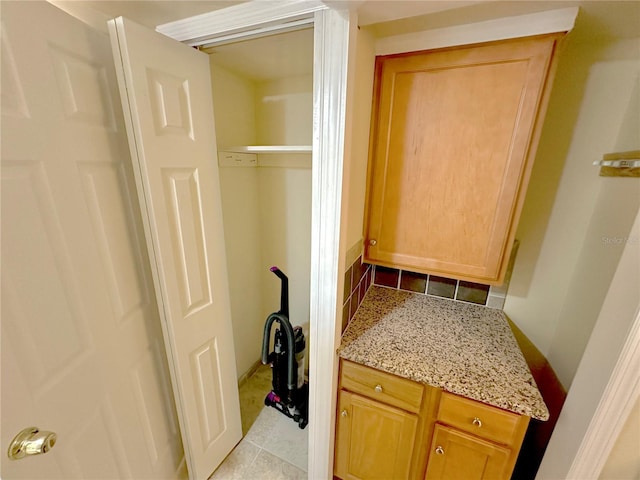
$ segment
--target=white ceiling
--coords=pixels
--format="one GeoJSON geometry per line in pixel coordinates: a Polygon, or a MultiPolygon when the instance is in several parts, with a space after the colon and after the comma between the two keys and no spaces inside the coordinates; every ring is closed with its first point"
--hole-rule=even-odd
{"type": "Polygon", "coordinates": [[[210,53],[212,61],[236,73],[255,81],[262,81],[280,78],[311,74],[313,67],[313,28],[273,35],[221,46],[204,49],[205,53],[210,53]]]}
{"type": "MultiPolygon", "coordinates": [[[[370,31],[377,37],[381,37],[524,14],[573,6],[580,6],[581,10],[575,30],[581,32],[580,37],[586,41],[598,37],[625,38],[640,36],[640,1],[592,0],[507,0],[490,1],[484,0],[324,0],[329,6],[356,8],[358,12],[359,24],[370,31]]],[[[313,30],[301,30],[207,49],[207,53],[211,53],[214,61],[237,73],[257,81],[312,73],[313,30]]],[[[235,0],[142,0],[85,0],[85,4],[111,17],[123,15],[139,23],[151,27],[237,4],[243,2],[235,0]]]]}
{"type": "MultiPolygon", "coordinates": [[[[594,34],[619,38],[640,37],[640,0],[617,0],[500,0],[496,1],[478,0],[324,0],[325,3],[332,6],[358,9],[359,24],[363,26],[381,24],[374,27],[379,35],[388,35],[394,28],[404,33],[418,29],[437,28],[450,25],[476,22],[500,17],[516,15],[580,5],[584,19],[594,30],[594,34]],[[410,17],[415,17],[410,20],[395,22],[393,21],[410,17]]],[[[83,3],[111,17],[123,15],[139,23],[151,27],[226,7],[243,2],[243,0],[84,0],[83,3]]]]}
{"type": "Polygon", "coordinates": [[[158,25],[228,7],[243,2],[240,0],[81,0],[84,4],[112,18],[119,16],[124,16],[140,24],[153,29],[158,25]]]}

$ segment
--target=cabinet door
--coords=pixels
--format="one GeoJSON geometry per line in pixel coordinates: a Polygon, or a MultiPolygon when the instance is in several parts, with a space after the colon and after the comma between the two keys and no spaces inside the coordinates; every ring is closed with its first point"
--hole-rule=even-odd
{"type": "Polygon", "coordinates": [[[548,36],[506,41],[469,47],[377,58],[376,81],[369,174],[369,189],[365,229],[367,261],[429,273],[448,274],[457,278],[496,283],[502,281],[531,164],[524,161],[535,154],[534,127],[540,116],[544,87],[557,36],[548,36]]]}
{"type": "Polygon", "coordinates": [[[415,415],[342,390],[339,394],[336,447],[335,475],[343,479],[393,479],[398,480],[408,478],[417,428],[418,419],[415,415]]]}
{"type": "Polygon", "coordinates": [[[508,479],[511,473],[508,468],[510,453],[509,449],[442,425],[436,424],[425,480],[493,480],[508,479]]]}

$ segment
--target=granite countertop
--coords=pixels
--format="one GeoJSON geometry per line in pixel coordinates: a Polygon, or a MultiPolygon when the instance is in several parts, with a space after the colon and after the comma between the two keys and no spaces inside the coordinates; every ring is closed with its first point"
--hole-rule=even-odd
{"type": "Polygon", "coordinates": [[[408,292],[372,286],[344,333],[338,352],[342,358],[422,383],[441,388],[446,391],[541,420],[548,420],[549,413],[504,315],[501,310],[408,292]]]}

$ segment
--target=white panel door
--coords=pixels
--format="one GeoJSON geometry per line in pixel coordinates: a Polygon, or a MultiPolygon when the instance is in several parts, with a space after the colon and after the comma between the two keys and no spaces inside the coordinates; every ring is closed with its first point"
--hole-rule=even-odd
{"type": "Polygon", "coordinates": [[[1,331],[1,403],[0,446],[2,478],[59,479],[172,478],[185,474],[183,454],[157,310],[134,183],[109,40],[46,2],[2,2],[1,41],[2,88],[0,106],[2,114],[1,211],[2,316],[1,331]],[[6,456],[10,441],[21,429],[32,426],[58,433],[58,441],[50,453],[11,461],[6,456]]]}
{"type": "Polygon", "coordinates": [[[208,56],[200,52],[122,18],[118,18],[109,24],[121,89],[127,96],[123,101],[140,202],[144,215],[147,240],[171,368],[175,396],[190,476],[194,479],[206,479],[221,462],[241,438],[241,425],[233,342],[214,127],[208,56]]]}

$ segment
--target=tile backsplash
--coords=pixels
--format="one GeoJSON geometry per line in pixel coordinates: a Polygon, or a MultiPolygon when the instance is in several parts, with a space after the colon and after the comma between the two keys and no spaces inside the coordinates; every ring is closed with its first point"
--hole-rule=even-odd
{"type": "Polygon", "coordinates": [[[373,278],[373,266],[362,262],[362,258],[360,255],[349,267],[345,273],[343,299],[342,330],[343,332],[347,325],[350,320],[351,320],[370,286],[371,286],[373,278]]]}
{"type": "Polygon", "coordinates": [[[490,295],[491,287],[487,285],[431,275],[422,274],[404,270],[379,266],[374,266],[374,284],[412,292],[431,295],[486,306],[490,295]]]}
{"type": "Polygon", "coordinates": [[[493,286],[461,280],[413,272],[406,270],[371,265],[362,262],[361,255],[351,264],[345,273],[343,300],[342,331],[346,328],[348,322],[352,319],[364,296],[372,284],[450,299],[457,301],[482,305],[490,308],[503,309],[519,244],[516,239],[513,247],[504,282],[502,286],[493,286]]]}

